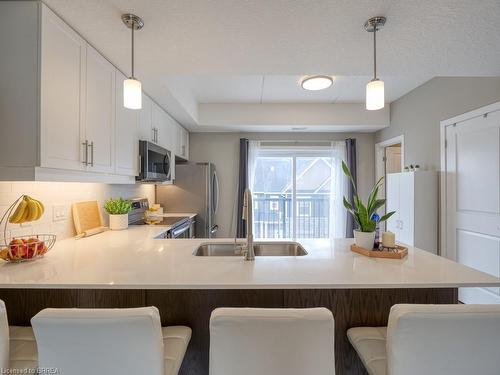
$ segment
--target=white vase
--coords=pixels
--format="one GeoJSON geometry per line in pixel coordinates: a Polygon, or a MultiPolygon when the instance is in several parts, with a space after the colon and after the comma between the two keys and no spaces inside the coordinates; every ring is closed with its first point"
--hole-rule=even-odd
{"type": "Polygon", "coordinates": [[[375,231],[373,232],[363,232],[356,230],[354,230],[354,232],[355,244],[359,247],[366,249],[371,250],[374,248],[375,235],[375,231]]]}
{"type": "Polygon", "coordinates": [[[122,214],[114,215],[110,214],[109,217],[109,226],[111,230],[123,230],[128,228],[128,214],[122,214]]]}

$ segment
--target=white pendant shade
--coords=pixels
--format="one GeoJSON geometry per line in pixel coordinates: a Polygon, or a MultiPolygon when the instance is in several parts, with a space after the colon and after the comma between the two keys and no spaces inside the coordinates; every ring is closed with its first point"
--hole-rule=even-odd
{"type": "Polygon", "coordinates": [[[384,81],[378,80],[373,80],[368,83],[366,87],[366,110],[376,110],[384,108],[385,97],[384,90],[384,81]]]}
{"type": "Polygon", "coordinates": [[[125,108],[134,109],[142,109],[142,87],[141,82],[135,79],[130,78],[123,81],[123,103],[125,108]]]}

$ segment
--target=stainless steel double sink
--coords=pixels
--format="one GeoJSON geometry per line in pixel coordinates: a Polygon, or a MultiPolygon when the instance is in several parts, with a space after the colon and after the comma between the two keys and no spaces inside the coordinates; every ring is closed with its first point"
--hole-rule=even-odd
{"type": "MultiPolygon", "coordinates": [[[[294,242],[254,242],[254,250],[256,256],[303,256],[307,255],[307,251],[298,243],[294,242]]],[[[199,246],[192,255],[199,256],[241,256],[242,258],[245,250],[244,244],[232,243],[207,243],[199,246]]]]}

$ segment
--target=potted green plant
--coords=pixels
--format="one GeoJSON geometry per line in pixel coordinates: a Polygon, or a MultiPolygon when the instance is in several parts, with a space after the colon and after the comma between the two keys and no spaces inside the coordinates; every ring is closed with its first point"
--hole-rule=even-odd
{"type": "Polygon", "coordinates": [[[111,230],[122,230],[128,228],[128,215],[131,210],[131,201],[121,198],[114,199],[112,198],[105,202],[104,208],[109,215],[109,226],[111,230]]]}
{"type": "MultiPolygon", "coordinates": [[[[344,206],[352,216],[356,224],[357,228],[354,232],[354,236],[356,245],[363,248],[372,250],[375,238],[375,231],[377,223],[375,219],[374,215],[378,209],[385,205],[386,201],[385,199],[378,199],[378,194],[380,186],[383,180],[383,176],[379,179],[372,189],[370,193],[366,204],[362,202],[358,195],[356,184],[347,165],[342,161],[342,167],[344,174],[348,177],[354,192],[353,197],[353,201],[349,202],[344,196],[343,201],[344,206]]],[[[396,211],[392,211],[382,216],[378,221],[381,222],[385,221],[391,217],[396,211]]]]}

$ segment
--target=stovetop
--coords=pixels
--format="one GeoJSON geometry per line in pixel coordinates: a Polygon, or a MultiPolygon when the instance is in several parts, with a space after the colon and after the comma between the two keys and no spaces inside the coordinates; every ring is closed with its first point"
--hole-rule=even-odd
{"type": "Polygon", "coordinates": [[[147,225],[168,226],[176,226],[181,224],[189,220],[189,217],[184,216],[181,216],[177,217],[163,217],[161,221],[149,221],[148,219],[147,223],[144,219],[141,219],[135,222],[131,223],[131,225],[147,225]]]}

